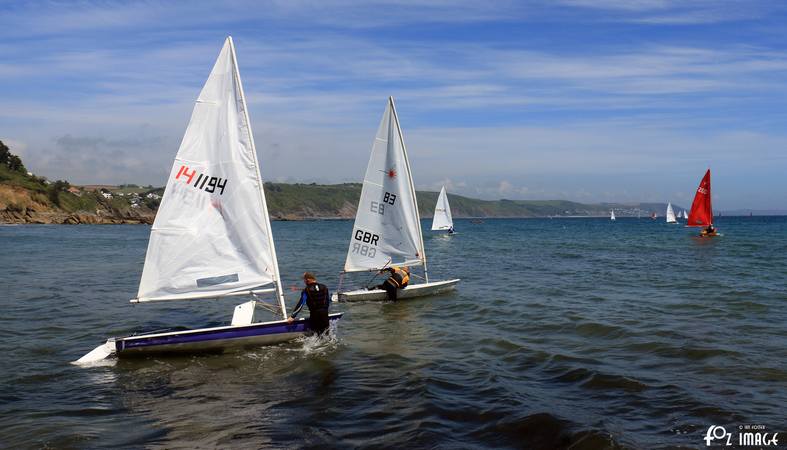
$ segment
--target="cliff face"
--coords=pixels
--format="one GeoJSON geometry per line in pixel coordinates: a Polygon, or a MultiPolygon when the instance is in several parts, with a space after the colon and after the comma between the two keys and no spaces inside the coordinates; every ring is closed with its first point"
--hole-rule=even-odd
{"type": "Polygon", "coordinates": [[[35,184],[31,187],[16,184],[0,183],[0,223],[17,224],[152,224],[156,211],[144,205],[132,208],[130,204],[125,205],[121,202],[113,202],[106,199],[98,192],[80,192],[78,196],[67,191],[48,193],[44,190],[37,190],[35,184]],[[53,203],[52,198],[56,198],[59,204],[53,203]]]}
{"type": "Polygon", "coordinates": [[[154,215],[132,214],[125,215],[119,214],[92,214],[83,212],[79,213],[71,213],[55,210],[45,210],[41,211],[30,208],[23,208],[19,209],[14,207],[0,210],[0,223],[13,224],[153,224],[154,215]]]}

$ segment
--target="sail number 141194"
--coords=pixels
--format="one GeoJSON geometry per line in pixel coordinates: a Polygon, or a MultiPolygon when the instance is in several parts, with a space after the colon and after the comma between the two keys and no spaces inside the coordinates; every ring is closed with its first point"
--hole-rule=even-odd
{"type": "Polygon", "coordinates": [[[191,185],[196,188],[203,190],[209,193],[213,193],[220,188],[219,195],[222,195],[227,183],[227,179],[223,179],[218,177],[205,175],[197,173],[196,169],[190,169],[186,166],[182,164],[175,178],[177,180],[183,177],[183,181],[187,184],[191,185]],[[198,176],[192,185],[192,180],[194,180],[196,175],[198,176]]]}

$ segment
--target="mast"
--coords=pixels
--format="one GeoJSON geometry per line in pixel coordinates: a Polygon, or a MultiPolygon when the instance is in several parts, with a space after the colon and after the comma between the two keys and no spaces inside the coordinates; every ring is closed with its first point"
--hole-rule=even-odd
{"type": "Polygon", "coordinates": [[[428,283],[428,272],[426,259],[423,242],[423,236],[422,232],[418,205],[415,188],[414,187],[411,169],[404,139],[395,106],[394,100],[392,96],[389,96],[389,100],[392,110],[392,112],[402,146],[404,158],[408,170],[409,180],[409,185],[412,197],[414,201],[413,203],[419,238],[419,250],[424,271],[425,282],[428,283]]]}
{"type": "Polygon", "coordinates": [[[277,258],[272,233],[270,221],[264,190],[264,185],[260,173],[260,168],[258,160],[257,153],[243,88],[239,71],[234,44],[231,36],[227,36],[230,44],[234,75],[237,81],[246,127],[251,145],[252,154],[256,168],[255,173],[256,178],[259,189],[259,196],[264,212],[262,219],[265,228],[269,246],[273,261],[275,294],[279,302],[283,319],[287,319],[287,315],[277,258]]]}

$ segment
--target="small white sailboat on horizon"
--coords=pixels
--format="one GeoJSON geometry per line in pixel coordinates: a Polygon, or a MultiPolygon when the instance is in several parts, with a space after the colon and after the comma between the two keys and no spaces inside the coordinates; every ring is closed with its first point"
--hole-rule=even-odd
{"type": "Polygon", "coordinates": [[[393,98],[390,96],[376,135],[365,175],[344,269],[340,276],[340,287],[333,296],[334,301],[386,300],[386,291],[379,289],[370,290],[366,288],[349,291],[341,290],[347,274],[362,272],[375,272],[394,266],[423,267],[423,283],[411,284],[399,291],[397,298],[402,299],[435,294],[453,289],[460,280],[454,279],[435,282],[429,281],[416,195],[406,149],[393,98]]]}
{"type": "Polygon", "coordinates": [[[438,197],[433,218],[431,230],[434,231],[443,231],[447,230],[449,235],[455,233],[450,206],[448,202],[447,194],[445,186],[442,187],[438,197]]]}
{"type": "Polygon", "coordinates": [[[666,212],[666,223],[677,223],[676,217],[674,211],[672,207],[671,202],[668,202],[668,204],[666,212]]]}
{"type": "MultiPolygon", "coordinates": [[[[132,303],[209,299],[250,295],[251,300],[236,306],[230,325],[206,328],[158,332],[112,338],[75,362],[79,364],[89,364],[114,355],[121,357],[153,354],[216,351],[281,343],[305,335],[309,330],[308,321],[302,318],[288,323],[282,286],[258,161],[232,38],[228,37],[199,96],[170,173],[162,200],[153,224],[137,296],[132,303]],[[257,305],[281,315],[281,320],[255,322],[257,305]],[[265,303],[257,294],[274,293],[275,303],[265,303]]],[[[331,322],[341,318],[340,314],[330,314],[331,322]]]]}
{"type": "Polygon", "coordinates": [[[611,210],[610,219],[611,221],[615,221],[616,220],[616,216],[615,215],[614,210],[611,210]]]}

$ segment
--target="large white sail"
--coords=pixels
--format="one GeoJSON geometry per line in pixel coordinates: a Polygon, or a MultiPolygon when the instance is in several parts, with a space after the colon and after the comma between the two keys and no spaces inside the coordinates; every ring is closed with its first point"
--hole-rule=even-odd
{"type": "Polygon", "coordinates": [[[675,214],[671,205],[669,202],[667,207],[666,214],[666,222],[669,223],[677,223],[676,219],[675,214]]]}
{"type": "Polygon", "coordinates": [[[228,37],[198,98],[169,177],[164,195],[152,228],[142,276],[136,302],[217,297],[274,283],[283,310],[278,268],[259,168],[232,40],[228,37]]]}
{"type": "Polygon", "coordinates": [[[451,212],[447,197],[445,186],[443,186],[440,192],[437,202],[433,219],[432,230],[448,230],[454,227],[453,225],[451,212]]]}
{"type": "Polygon", "coordinates": [[[393,99],[390,97],[376,135],[364,180],[357,212],[344,269],[347,272],[381,269],[387,265],[416,265],[423,264],[425,260],[417,202],[406,151],[393,99]]]}

